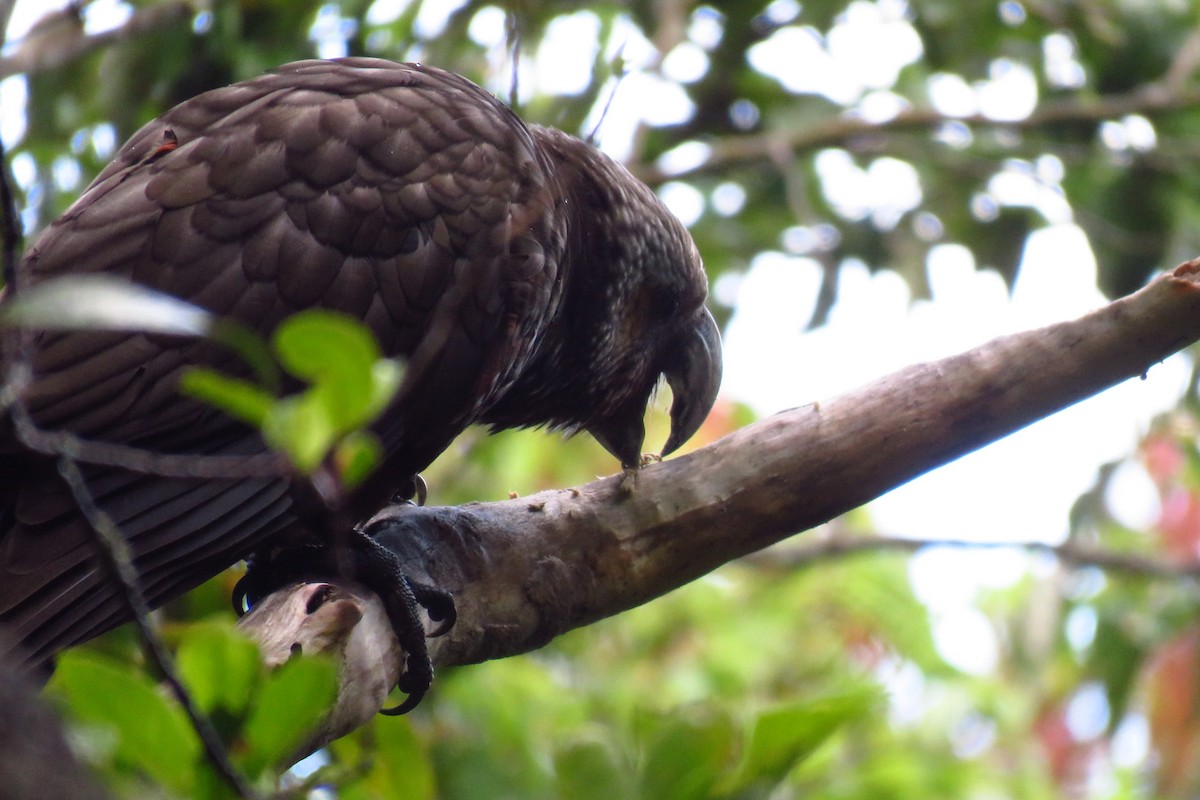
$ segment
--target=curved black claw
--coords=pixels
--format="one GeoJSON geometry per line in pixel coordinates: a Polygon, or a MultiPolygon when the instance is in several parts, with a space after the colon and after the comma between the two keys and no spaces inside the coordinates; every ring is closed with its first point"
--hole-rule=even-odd
{"type": "Polygon", "coordinates": [[[390,501],[395,504],[407,504],[419,506],[424,506],[428,496],[428,485],[420,474],[415,474],[402,484],[400,488],[394,492],[390,501]]]}
{"type": "MultiPolygon", "coordinates": [[[[380,595],[402,650],[407,654],[397,685],[407,696],[399,706],[381,709],[380,713],[387,715],[399,715],[407,713],[418,705],[431,685],[433,678],[433,666],[427,649],[424,623],[419,610],[420,605],[413,591],[412,584],[406,576],[397,572],[392,574],[398,579],[389,586],[389,591],[380,595]]],[[[388,551],[384,551],[394,560],[394,556],[388,551]]]]}
{"type": "Polygon", "coordinates": [[[253,606],[252,595],[257,596],[252,585],[252,580],[250,580],[250,573],[249,571],[234,584],[231,600],[235,613],[239,618],[245,615],[253,606]]]}
{"type": "Polygon", "coordinates": [[[279,551],[255,553],[246,559],[247,571],[235,584],[231,599],[237,617],[243,616],[264,598],[290,582],[308,578],[318,574],[331,575],[331,559],[326,547],[313,545],[297,547],[279,551]]]}
{"type": "Polygon", "coordinates": [[[457,610],[451,593],[447,591],[431,585],[415,582],[405,578],[417,602],[426,612],[432,622],[437,623],[432,631],[426,634],[428,638],[436,638],[444,635],[452,629],[457,619],[457,610]]]}

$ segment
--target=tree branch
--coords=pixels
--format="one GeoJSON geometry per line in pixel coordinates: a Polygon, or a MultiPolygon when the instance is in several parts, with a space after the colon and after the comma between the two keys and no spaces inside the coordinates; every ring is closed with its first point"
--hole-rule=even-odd
{"type": "Polygon", "coordinates": [[[1012,542],[911,538],[839,531],[828,535],[818,536],[783,550],[778,549],[751,554],[747,557],[752,563],[792,570],[827,563],[831,560],[863,554],[893,551],[911,553],[929,547],[976,549],[1012,548],[1045,553],[1072,567],[1095,567],[1110,573],[1120,573],[1131,577],[1154,578],[1200,578],[1200,562],[1179,562],[1133,552],[1120,552],[1071,539],[1058,544],[1033,541],[1016,541],[1012,542]]]}
{"type": "MultiPolygon", "coordinates": [[[[431,642],[430,654],[438,665],[469,664],[537,649],[562,633],[629,609],[679,587],[724,564],[830,520],[914,478],[1128,378],[1142,376],[1156,363],[1200,338],[1200,258],[1181,265],[1138,292],[1073,321],[998,338],[969,351],[935,362],[913,365],[839,397],[787,411],[737,431],[689,455],[571,489],[547,491],[526,498],[456,507],[391,506],[368,523],[368,531],[398,556],[411,577],[454,592],[459,620],[446,636],[431,642]]],[[[323,624],[304,620],[311,584],[285,588],[243,618],[270,657],[285,659],[298,627],[323,624]]],[[[1091,551],[1076,542],[1048,548],[1065,561],[1142,574],[1195,574],[1195,568],[1170,567],[1135,556],[1091,551]]],[[[915,548],[928,543],[894,539],[815,541],[803,557],[873,548],[915,548]]],[[[345,692],[324,734],[368,721],[362,691],[345,692]]],[[[376,614],[369,625],[343,629],[377,642],[374,654],[394,645],[391,630],[376,614]]],[[[363,668],[346,647],[346,669],[363,668]]]]}
{"type": "Polygon", "coordinates": [[[326,653],[339,660],[339,688],[334,708],[294,755],[297,760],[368,722],[387,701],[389,693],[398,681],[400,666],[404,658],[378,595],[353,582],[312,582],[292,584],[271,594],[238,622],[241,630],[258,643],[265,663],[272,667],[280,666],[298,653],[309,654],[326,653]]]}
{"type": "Polygon", "coordinates": [[[854,140],[916,130],[926,131],[950,124],[961,124],[969,127],[1025,131],[1068,123],[1094,123],[1135,114],[1152,115],[1200,106],[1200,90],[1179,88],[1171,84],[1147,84],[1128,93],[1083,100],[1074,98],[1044,102],[1028,116],[1018,120],[1000,120],[980,114],[964,116],[948,116],[931,108],[906,109],[885,122],[873,122],[847,113],[819,123],[742,136],[728,136],[710,143],[710,150],[704,161],[686,169],[667,172],[652,164],[631,165],[630,170],[636,177],[651,185],[749,162],[775,160],[780,152],[803,153],[827,147],[845,146],[854,140]]]}
{"type": "Polygon", "coordinates": [[[39,24],[18,42],[16,51],[9,56],[0,58],[0,79],[19,73],[29,74],[62,67],[88,55],[96,50],[118,42],[135,39],[145,33],[190,17],[195,11],[192,4],[185,1],[173,0],[135,10],[123,25],[100,33],[85,35],[78,19],[73,20],[64,13],[49,14],[46,18],[57,17],[43,25],[39,24]]]}
{"type": "Polygon", "coordinates": [[[735,559],[831,519],[923,473],[1128,378],[1144,375],[1155,363],[1200,337],[1200,262],[1188,262],[1134,294],[1074,321],[1000,338],[945,360],[911,366],[841,397],[784,412],[736,432],[703,449],[626,476],[609,477],[578,488],[545,492],[523,499],[451,508],[390,508],[373,523],[379,539],[398,553],[414,576],[455,592],[459,624],[431,648],[437,664],[465,664],[536,649],[561,633],[646,602],[735,559]]]}
{"type": "MultiPolygon", "coordinates": [[[[913,365],[840,397],[784,412],[738,431],[692,454],[571,489],[548,491],[521,499],[456,507],[390,506],[370,523],[369,530],[400,557],[411,576],[455,592],[459,621],[447,636],[432,642],[431,653],[437,665],[465,664],[532,651],[565,632],[631,608],[685,584],[722,565],[836,517],[913,478],[1126,379],[1143,375],[1155,364],[1200,337],[1200,261],[1187,262],[1140,291],[1074,321],[998,338],[970,351],[935,362],[913,365]]],[[[1105,554],[1071,543],[1050,549],[1065,561],[1145,574],[1175,574],[1174,568],[1123,554],[1105,554]]],[[[913,548],[926,543],[878,539],[870,544],[816,542],[809,547],[846,552],[864,547],[913,548]]],[[[260,629],[296,624],[291,612],[279,620],[257,619],[260,629]]],[[[390,638],[386,625],[369,635],[390,638]]],[[[264,614],[265,602],[245,619],[264,614]]],[[[1196,570],[1180,566],[1177,574],[1194,574],[1196,570]]]]}

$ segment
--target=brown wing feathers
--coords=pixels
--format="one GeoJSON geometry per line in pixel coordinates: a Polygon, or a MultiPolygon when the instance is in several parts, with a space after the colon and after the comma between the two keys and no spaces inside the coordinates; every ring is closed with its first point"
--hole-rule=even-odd
{"type": "MultiPolygon", "coordinates": [[[[509,234],[508,207],[546,179],[517,172],[538,169],[527,131],[497,102],[457,76],[378,61],[358,70],[319,61],[201,96],[141,130],[70,211],[37,242],[23,267],[26,284],[68,272],[102,271],[121,274],[269,331],[290,312],[317,305],[364,319],[390,354],[410,357],[407,409],[384,426],[387,438],[406,445],[391,456],[387,481],[394,485],[436,455],[487,399],[476,392],[502,388],[483,369],[502,370],[523,360],[514,340],[496,334],[526,311],[505,306],[505,239],[509,234]]],[[[74,334],[48,337],[34,359],[39,381],[26,400],[41,424],[98,438],[199,453],[261,451],[261,441],[238,424],[179,398],[171,385],[195,347],[134,336],[74,334]],[[179,442],[179,426],[190,426],[191,442],[179,442]]],[[[88,473],[93,492],[131,540],[149,597],[161,603],[247,554],[264,537],[296,523],[285,481],[183,481],[93,467],[88,473]]],[[[0,533],[0,623],[13,626],[39,656],[89,636],[124,617],[119,598],[96,569],[89,530],[58,480],[43,467],[42,481],[21,486],[9,529],[0,533]]],[[[523,269],[520,282],[541,279],[523,269]]]]}

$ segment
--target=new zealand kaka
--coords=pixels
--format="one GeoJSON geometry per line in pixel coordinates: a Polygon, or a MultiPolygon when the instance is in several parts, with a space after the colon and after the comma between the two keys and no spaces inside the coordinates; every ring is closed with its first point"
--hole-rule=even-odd
{"type": "MultiPolygon", "coordinates": [[[[365,519],[473,422],[499,429],[529,426],[588,431],[627,467],[639,463],[645,405],[661,375],[674,390],[668,453],[693,435],[713,403],[721,372],[719,332],[704,306],[707,279],[688,232],[643,184],[588,144],[553,129],[526,125],[494,97],[460,76],[426,66],[353,58],[293,63],[260,77],[194,97],[139,130],[71,208],[28,249],[19,270],[18,290],[63,275],[107,273],[165,292],[269,334],[288,314],[319,306],[363,320],[388,356],[404,358],[407,372],[397,396],[373,428],[385,449],[380,467],[348,500],[352,519],[365,519]]],[[[259,454],[266,449],[258,432],[177,391],[181,371],[194,363],[235,372],[238,360],[212,343],[140,333],[23,333],[34,377],[22,400],[38,427],[166,454],[259,454]]],[[[97,559],[93,533],[49,457],[25,451],[8,424],[0,434],[0,620],[35,663],[126,621],[126,604],[97,559]]],[[[264,545],[321,535],[288,478],[180,479],[95,464],[82,466],[92,495],[128,538],[147,598],[154,606],[176,597],[264,545]]]]}

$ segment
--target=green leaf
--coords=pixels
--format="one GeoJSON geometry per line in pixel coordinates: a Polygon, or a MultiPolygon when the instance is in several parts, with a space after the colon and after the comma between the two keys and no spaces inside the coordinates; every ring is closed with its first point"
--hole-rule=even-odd
{"type": "Polygon", "coordinates": [[[270,446],[287,454],[296,468],[305,473],[310,473],[320,465],[336,438],[331,419],[319,399],[310,391],[278,401],[269,412],[262,425],[264,437],[270,446]]]}
{"type": "Polygon", "coordinates": [[[283,321],[275,332],[273,343],[281,364],[293,375],[311,381],[316,395],[334,430],[345,432],[366,423],[375,395],[371,377],[374,365],[381,357],[378,347],[370,333],[360,322],[332,312],[317,310],[295,315],[283,321]]]}
{"type": "Polygon", "coordinates": [[[257,427],[262,426],[276,401],[272,395],[258,386],[242,380],[225,376],[215,371],[203,368],[189,368],[183,375],[180,383],[181,391],[220,409],[234,417],[257,427]]]}
{"type": "Polygon", "coordinates": [[[339,787],[338,795],[346,800],[372,800],[383,797],[395,797],[407,800],[431,800],[439,796],[433,767],[427,747],[414,730],[410,718],[388,718],[376,716],[372,722],[355,734],[337,740],[329,746],[342,764],[358,764],[369,758],[371,767],[369,772],[348,785],[339,787]]]}
{"type": "Polygon", "coordinates": [[[308,737],[331,706],[336,695],[337,681],[336,669],[332,659],[315,656],[294,659],[268,675],[261,685],[256,702],[243,729],[242,767],[251,775],[259,775],[275,766],[284,766],[308,737]]]}
{"type": "Polygon", "coordinates": [[[560,749],[555,755],[555,766],[557,778],[557,796],[565,798],[572,798],[576,800],[616,800],[631,796],[628,778],[629,770],[621,761],[612,747],[603,742],[587,740],[574,742],[560,749]]]}
{"type": "Polygon", "coordinates": [[[373,420],[390,404],[401,384],[405,373],[403,363],[390,359],[378,359],[372,366],[370,377],[370,388],[366,410],[366,417],[361,424],[365,424],[373,420]]]}
{"type": "MultiPolygon", "coordinates": [[[[272,341],[280,361],[290,373],[313,383],[305,392],[279,401],[265,413],[261,425],[269,445],[286,453],[297,468],[307,474],[318,467],[341,437],[370,423],[390,402],[404,377],[400,363],[382,358],[371,333],[359,321],[331,312],[317,310],[294,315],[279,326],[272,341]]],[[[363,438],[347,443],[345,451],[338,454],[344,480],[359,483],[378,459],[380,449],[375,441],[363,438]]]]}
{"type": "Polygon", "coordinates": [[[117,739],[114,757],[126,770],[142,773],[179,795],[191,796],[195,780],[197,759],[201,749],[200,742],[181,708],[172,700],[167,698],[147,677],[103,656],[83,651],[70,651],[61,655],[50,685],[52,691],[62,695],[76,717],[83,721],[116,730],[117,739]]]}
{"type": "Polygon", "coordinates": [[[721,788],[731,794],[757,784],[776,785],[796,766],[810,756],[844,725],[866,715],[878,697],[878,689],[864,688],[769,709],[759,714],[752,724],[743,758],[736,772],[721,788]]]}
{"type": "Polygon", "coordinates": [[[342,483],[350,489],[362,482],[382,457],[382,447],[377,437],[365,430],[349,433],[336,447],[334,460],[342,483]]]}
{"type": "Polygon", "coordinates": [[[1102,681],[1112,710],[1110,725],[1115,728],[1123,716],[1142,667],[1146,663],[1147,654],[1144,642],[1140,642],[1119,621],[1121,612],[1102,608],[1098,619],[1092,646],[1088,651],[1086,663],[1090,671],[1102,681]]]}
{"type": "Polygon", "coordinates": [[[47,281],[22,290],[0,312],[0,322],[9,326],[21,326],[45,330],[82,330],[135,331],[196,337],[208,335],[213,323],[213,317],[205,310],[172,296],[109,275],[74,275],[47,281]]]}
{"type": "MultiPolygon", "coordinates": [[[[335,313],[319,310],[293,315],[279,326],[272,341],[281,364],[294,375],[313,382],[306,391],[278,400],[265,387],[205,369],[188,369],[182,380],[183,391],[261,429],[269,446],[286,454],[296,468],[307,474],[316,469],[344,436],[371,422],[392,400],[404,376],[401,363],[383,358],[370,332],[360,322],[335,313]]],[[[342,479],[352,486],[360,482],[378,461],[382,449],[373,437],[361,436],[339,445],[336,457],[342,479]]],[[[253,336],[236,325],[218,325],[219,340],[235,348],[254,367],[262,381],[268,385],[276,378],[261,362],[253,336]]]]}
{"type": "Polygon", "coordinates": [[[198,706],[208,714],[218,707],[238,716],[246,709],[254,693],[255,687],[264,671],[258,647],[230,625],[214,623],[201,623],[189,626],[177,654],[178,667],[198,706]]]}
{"type": "Polygon", "coordinates": [[[251,367],[258,382],[268,393],[274,396],[280,394],[281,372],[269,347],[262,337],[254,330],[249,327],[229,318],[221,318],[214,321],[209,335],[212,340],[228,348],[239,356],[245,363],[251,367]]]}
{"type": "Polygon", "coordinates": [[[647,798],[670,797],[674,800],[711,797],[713,785],[726,773],[733,745],[734,731],[728,718],[722,717],[710,721],[700,722],[671,717],[658,727],[651,739],[641,769],[641,795],[647,798]]]}

